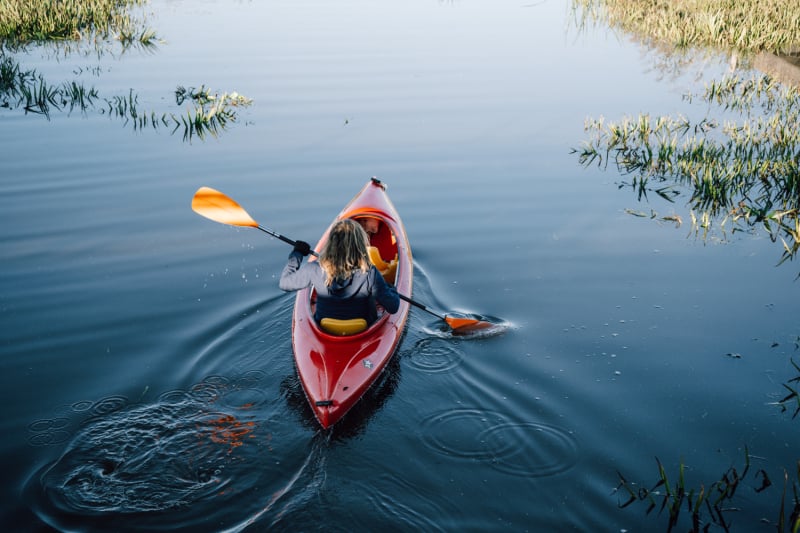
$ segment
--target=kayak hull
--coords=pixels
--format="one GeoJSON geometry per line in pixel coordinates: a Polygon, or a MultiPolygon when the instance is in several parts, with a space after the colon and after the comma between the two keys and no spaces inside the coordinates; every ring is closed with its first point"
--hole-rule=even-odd
{"type": "MultiPolygon", "coordinates": [[[[409,304],[402,300],[396,314],[383,313],[367,330],[354,335],[338,336],[327,333],[319,327],[313,317],[314,291],[308,288],[297,292],[293,314],[292,341],[296,366],[306,397],[315,416],[323,428],[331,427],[346,414],[378,378],[395,353],[402,337],[409,311],[409,304]]],[[[411,295],[413,272],[412,256],[403,224],[385,189],[385,185],[373,177],[337,216],[332,223],[344,218],[367,217],[377,219],[383,224],[382,240],[379,244],[384,259],[391,260],[390,253],[395,252],[396,264],[392,273],[398,293],[411,295]]],[[[330,226],[314,248],[320,251],[327,238],[330,226]]]]}

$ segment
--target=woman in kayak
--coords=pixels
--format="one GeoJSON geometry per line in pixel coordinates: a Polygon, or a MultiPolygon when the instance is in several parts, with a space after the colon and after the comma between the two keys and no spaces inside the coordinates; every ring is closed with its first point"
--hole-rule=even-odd
{"type": "Polygon", "coordinates": [[[303,241],[297,241],[281,274],[279,286],[283,291],[294,291],[313,286],[317,293],[315,319],[318,323],[324,318],[344,319],[363,318],[371,325],[377,318],[376,301],[389,313],[396,313],[399,308],[400,299],[395,288],[387,283],[375,267],[370,263],[367,252],[368,236],[360,224],[350,219],[343,219],[333,225],[317,261],[303,263],[303,258],[310,253],[310,245],[303,241]]]}

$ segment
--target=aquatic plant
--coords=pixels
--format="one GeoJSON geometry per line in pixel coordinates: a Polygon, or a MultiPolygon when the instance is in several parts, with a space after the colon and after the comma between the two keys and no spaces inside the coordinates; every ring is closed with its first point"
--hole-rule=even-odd
{"type": "Polygon", "coordinates": [[[74,82],[65,82],[59,85],[50,84],[39,74],[34,70],[24,70],[13,60],[9,57],[0,57],[0,106],[7,108],[16,107],[21,107],[27,112],[44,115],[49,118],[52,109],[71,112],[76,108],[84,112],[89,108],[93,106],[98,97],[96,90],[74,82]]]}
{"type": "Polygon", "coordinates": [[[792,418],[795,418],[800,412],[800,393],[797,388],[800,383],[800,367],[794,360],[790,360],[792,365],[799,374],[782,385],[789,393],[779,401],[776,403],[781,406],[782,413],[789,409],[788,404],[793,403],[794,410],[792,418]]]}
{"type": "Polygon", "coordinates": [[[800,47],[800,3],[782,0],[588,0],[573,0],[572,5],[581,25],[600,22],[629,34],[640,36],[653,46],[661,44],[678,48],[699,47],[709,47],[728,50],[733,49],[746,52],[769,51],[779,53],[789,53],[800,47]]]}
{"type": "Polygon", "coordinates": [[[171,127],[173,134],[182,130],[184,140],[203,139],[208,135],[215,136],[238,118],[236,108],[250,105],[252,101],[236,93],[216,94],[202,86],[197,90],[179,86],[174,94],[178,107],[188,101],[191,105],[183,113],[168,112],[140,111],[137,93],[132,88],[127,94],[101,98],[96,90],[75,81],[52,84],[34,70],[24,70],[10,55],[6,55],[6,50],[25,50],[30,42],[69,54],[87,45],[99,55],[106,53],[111,37],[121,44],[123,52],[132,47],[151,49],[158,40],[155,32],[131,15],[130,8],[145,4],[147,0],[60,0],[56,3],[45,0],[0,0],[0,106],[7,108],[22,108],[27,113],[41,114],[49,119],[53,112],[79,110],[83,113],[95,108],[102,114],[121,119],[135,129],[171,127]]]}
{"type": "MultiPolygon", "coordinates": [[[[605,167],[611,161],[623,175],[633,175],[629,184],[642,200],[651,191],[671,202],[687,190],[692,228],[706,239],[715,222],[722,231],[730,221],[735,231],[762,225],[773,241],[781,241],[783,252],[779,264],[795,257],[800,249],[800,131],[796,126],[800,121],[800,94],[795,88],[783,86],[767,76],[746,79],[730,76],[718,82],[709,82],[700,98],[710,111],[716,107],[719,114],[739,114],[740,120],[727,120],[722,123],[707,115],[696,122],[682,116],[660,116],[653,119],[648,113],[616,122],[606,122],[603,118],[586,120],[585,128],[592,136],[581,148],[572,150],[584,166],[595,164],[605,167]]],[[[690,103],[698,97],[690,94],[685,97],[690,103]]]]}
{"type": "Polygon", "coordinates": [[[251,106],[252,100],[235,92],[218,94],[203,86],[199,89],[179,87],[175,91],[176,104],[181,105],[187,102],[191,104],[184,113],[178,114],[170,112],[157,113],[152,111],[144,112],[139,110],[138,97],[132,89],[127,96],[116,96],[105,100],[106,107],[101,111],[107,115],[123,119],[136,130],[148,128],[172,127],[172,134],[182,130],[184,141],[190,141],[195,137],[203,140],[208,135],[215,137],[230,124],[238,120],[237,108],[251,106]]]}
{"type": "MultiPolygon", "coordinates": [[[[691,522],[691,532],[706,532],[712,524],[720,527],[725,531],[731,531],[731,515],[740,509],[733,504],[738,488],[745,484],[756,493],[765,492],[774,485],[765,469],[759,469],[748,478],[751,468],[749,448],[744,448],[744,467],[739,471],[733,466],[724,472],[717,481],[691,489],[686,482],[686,465],[681,461],[678,468],[677,482],[671,484],[663,465],[657,457],[658,478],[654,485],[648,489],[628,480],[618,471],[619,482],[614,492],[625,499],[618,501],[619,508],[625,508],[638,502],[647,504],[645,511],[649,515],[657,506],[659,515],[666,509],[669,513],[667,531],[672,531],[682,520],[691,522]]],[[[789,483],[789,473],[785,468],[783,474],[783,486],[776,524],[778,532],[798,533],[800,527],[800,461],[796,463],[796,480],[791,483],[792,502],[787,502],[789,483]]],[[[796,388],[800,380],[800,366],[792,358],[791,363],[797,372],[796,376],[782,385],[790,393],[774,404],[780,406],[782,412],[787,412],[791,403],[794,408],[793,419],[800,413],[800,394],[796,388]]],[[[800,335],[794,339],[795,350],[800,350],[800,335]]],[[[727,354],[734,357],[742,357],[738,354],[727,354]]]]}
{"type": "Polygon", "coordinates": [[[186,88],[179,86],[175,92],[176,102],[179,106],[188,100],[194,103],[194,107],[185,114],[178,116],[172,114],[171,118],[175,125],[174,132],[183,126],[184,140],[191,140],[193,136],[203,139],[207,135],[215,136],[230,123],[237,121],[237,114],[235,108],[248,106],[252,104],[252,100],[237,93],[212,94],[210,90],[202,85],[199,89],[191,88],[186,88]]]}
{"type": "Polygon", "coordinates": [[[198,89],[178,86],[174,94],[177,106],[190,104],[183,113],[146,111],[140,109],[138,96],[132,88],[128,94],[102,98],[93,87],[89,88],[75,81],[53,84],[48,83],[42,75],[33,70],[24,70],[11,57],[0,57],[0,107],[24,109],[26,113],[39,114],[49,118],[54,111],[72,112],[77,109],[84,113],[96,108],[99,113],[120,119],[135,129],[171,127],[173,134],[182,130],[184,141],[190,141],[194,138],[204,139],[207,135],[216,136],[230,124],[238,120],[237,108],[250,106],[253,101],[235,92],[218,94],[203,86],[198,89]]]}
{"type": "MultiPolygon", "coordinates": [[[[619,501],[618,506],[622,509],[638,502],[647,504],[645,511],[647,515],[657,508],[660,515],[666,508],[668,515],[667,532],[671,531],[680,525],[686,526],[689,521],[691,533],[707,532],[712,524],[721,528],[725,531],[731,531],[731,514],[738,509],[733,505],[738,489],[746,483],[751,469],[749,450],[745,447],[745,464],[741,472],[732,466],[721,475],[719,479],[709,484],[693,488],[686,483],[686,465],[681,461],[678,468],[677,480],[671,483],[662,462],[657,457],[658,478],[655,484],[649,489],[627,480],[622,474],[618,472],[619,483],[614,492],[623,494],[624,501],[619,501]],[[685,518],[684,508],[689,518],[685,518]]],[[[778,532],[788,531],[795,533],[800,529],[800,499],[797,482],[792,482],[793,496],[792,507],[787,518],[786,499],[789,475],[784,470],[784,484],[780,507],[776,523],[778,532]]],[[[773,483],[764,469],[760,469],[750,476],[749,486],[756,493],[761,493],[772,487],[773,483]]],[[[800,463],[798,461],[797,480],[800,481],[800,463]]]]}

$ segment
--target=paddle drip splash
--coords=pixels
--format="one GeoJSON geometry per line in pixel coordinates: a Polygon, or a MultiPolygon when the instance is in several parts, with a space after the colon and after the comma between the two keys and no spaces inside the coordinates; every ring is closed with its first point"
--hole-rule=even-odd
{"type": "Polygon", "coordinates": [[[224,471],[231,459],[231,452],[241,445],[254,428],[254,421],[240,421],[232,415],[203,409],[201,404],[184,402],[179,404],[163,404],[143,406],[98,420],[86,426],[76,436],[70,449],[42,477],[42,484],[59,507],[90,514],[112,511],[125,514],[173,509],[210,496],[223,490],[229,480],[224,471]]]}
{"type": "Polygon", "coordinates": [[[259,385],[261,371],[253,371],[235,379],[212,375],[186,390],[164,392],[154,403],[130,404],[123,396],[74,405],[74,413],[89,416],[80,421],[59,418],[31,424],[37,446],[56,440],[66,443],[64,451],[54,462],[32,473],[25,491],[26,498],[41,520],[60,530],[105,531],[113,530],[148,531],[207,531],[209,521],[218,524],[237,524],[253,509],[239,502],[254,500],[253,491],[275,494],[270,508],[277,508],[303,468],[303,457],[287,461],[285,450],[300,447],[291,421],[276,420],[259,385]],[[61,433],[74,427],[67,439],[61,433]]]}

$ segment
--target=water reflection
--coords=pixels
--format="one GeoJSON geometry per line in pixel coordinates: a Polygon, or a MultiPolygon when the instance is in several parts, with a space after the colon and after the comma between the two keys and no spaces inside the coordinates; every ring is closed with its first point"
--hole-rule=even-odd
{"type": "MultiPolygon", "coordinates": [[[[628,210],[630,214],[677,223],[690,219],[694,235],[704,240],[739,232],[765,231],[782,250],[778,265],[795,258],[800,251],[800,136],[796,126],[800,118],[800,73],[796,59],[800,44],[796,30],[797,8],[778,3],[744,2],[722,6],[709,17],[709,10],[678,3],[665,3],[657,9],[649,2],[616,3],[591,0],[573,0],[573,8],[582,12],[577,18],[579,28],[591,21],[600,21],[643,44],[653,56],[653,63],[664,75],[677,76],[696,70],[695,81],[705,80],[704,91],[686,94],[684,101],[701,107],[701,119],[690,119],[683,115],[651,117],[648,113],[614,122],[588,118],[585,128],[591,138],[573,151],[582,165],[614,166],[626,179],[619,186],[632,188],[639,202],[659,198],[671,203],[683,198],[689,211],[686,217],[628,210]],[[727,58],[727,75],[711,80],[705,71],[708,57],[727,58]],[[768,74],[752,74],[753,67],[768,74]]],[[[750,469],[750,456],[745,446],[745,467],[740,471],[731,466],[718,480],[692,489],[685,481],[684,464],[680,464],[678,475],[670,481],[663,465],[657,460],[659,477],[651,489],[627,481],[620,473],[621,507],[644,501],[647,514],[657,508],[668,513],[667,532],[677,528],[704,532],[713,524],[726,531],[730,530],[734,495],[750,469]]],[[[784,488],[777,520],[778,529],[800,525],[800,511],[796,484],[792,482],[794,510],[785,513],[789,479],[784,470],[784,488]]],[[[760,469],[746,479],[759,494],[772,484],[765,469],[760,469]]],[[[790,392],[777,403],[785,412],[799,399],[793,385],[797,378],[782,385],[790,392]]],[[[769,521],[760,514],[760,523],[769,521]]]]}
{"type": "Polygon", "coordinates": [[[409,350],[405,358],[414,368],[426,373],[438,373],[449,372],[456,368],[461,364],[463,357],[463,351],[459,350],[457,344],[447,339],[435,337],[425,337],[416,342],[414,346],[409,350]]]}
{"type": "MultiPolygon", "coordinates": [[[[632,177],[619,185],[632,188],[640,201],[648,201],[648,193],[672,203],[683,196],[690,211],[687,217],[673,214],[663,217],[652,211],[651,218],[670,219],[679,225],[685,219],[691,221],[695,235],[705,240],[718,232],[750,231],[760,227],[782,248],[779,264],[794,258],[800,250],[800,164],[797,158],[800,140],[796,125],[800,119],[800,93],[795,85],[781,83],[769,76],[746,75],[753,49],[732,48],[726,52],[708,48],[699,36],[678,46],[670,30],[683,31],[665,22],[642,24],[633,16],[639,4],[617,9],[598,2],[576,0],[573,4],[585,10],[577,25],[584,26],[587,19],[602,19],[632,35],[655,54],[657,67],[673,74],[689,69],[698,57],[730,55],[730,74],[718,80],[707,81],[703,93],[687,95],[683,98],[691,104],[697,101],[707,110],[698,121],[681,115],[652,117],[648,113],[614,122],[606,122],[604,118],[587,120],[585,128],[590,137],[581,147],[572,149],[583,166],[596,164],[605,169],[611,162],[622,175],[632,177]]],[[[785,72],[793,68],[782,48],[776,48],[783,65],[782,80],[792,80],[785,72]]],[[[787,42],[778,38],[783,47],[787,42]]]]}
{"type": "MultiPolygon", "coordinates": [[[[99,61],[106,55],[119,57],[131,51],[153,53],[161,41],[154,31],[144,26],[144,21],[136,21],[127,16],[119,16],[114,41],[107,37],[113,28],[106,28],[104,37],[92,35],[76,40],[62,40],[57,36],[53,42],[46,37],[37,37],[33,45],[25,36],[0,36],[0,107],[8,109],[22,109],[26,113],[44,116],[48,120],[56,113],[70,114],[77,111],[84,115],[91,111],[121,120],[124,125],[138,131],[168,129],[172,135],[180,132],[184,142],[216,136],[239,120],[239,109],[250,106],[253,100],[234,92],[214,92],[204,86],[198,88],[178,86],[174,94],[175,106],[179,108],[187,103],[185,111],[155,111],[141,108],[137,91],[132,88],[125,95],[101,96],[97,89],[77,80],[50,82],[37,70],[24,68],[19,58],[38,52],[45,53],[54,63],[73,54],[87,56],[94,53],[99,61]]],[[[100,67],[91,70],[96,76],[101,73],[100,67]]]]}
{"type": "Polygon", "coordinates": [[[141,109],[138,94],[132,89],[124,96],[101,97],[96,89],[74,81],[52,84],[34,70],[24,70],[12,57],[1,57],[0,62],[0,106],[9,109],[21,108],[27,113],[38,114],[50,119],[52,114],[59,112],[70,114],[75,110],[83,114],[93,110],[103,115],[119,119],[126,125],[138,131],[168,129],[172,135],[181,131],[183,140],[189,142],[196,138],[202,140],[208,136],[216,137],[238,119],[238,109],[250,106],[253,101],[237,93],[215,93],[204,85],[199,88],[178,86],[174,94],[176,106],[190,104],[185,113],[163,112],[141,109]]]}

